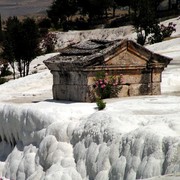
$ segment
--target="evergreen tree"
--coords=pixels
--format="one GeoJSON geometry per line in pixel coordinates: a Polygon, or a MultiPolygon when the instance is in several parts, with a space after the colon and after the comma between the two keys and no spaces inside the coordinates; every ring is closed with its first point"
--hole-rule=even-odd
{"type": "Polygon", "coordinates": [[[2,42],[3,38],[2,23],[1,14],[0,15],[0,42],[2,42]]]}
{"type": "Polygon", "coordinates": [[[17,65],[18,69],[20,76],[20,77],[28,75],[29,71],[29,65],[33,58],[35,58],[38,52],[39,38],[38,40],[39,35],[37,26],[34,20],[30,18],[26,18],[23,22],[21,22],[16,18],[18,17],[11,17],[7,19],[6,25],[5,34],[3,42],[3,57],[9,62],[13,69],[14,79],[15,77],[15,62],[17,65]]]}
{"type": "Polygon", "coordinates": [[[34,20],[30,18],[27,18],[23,21],[22,26],[22,35],[21,50],[20,55],[22,56],[23,64],[23,76],[24,76],[28,75],[29,71],[29,66],[31,61],[38,55],[39,51],[39,32],[38,27],[34,20]]]}
{"type": "Polygon", "coordinates": [[[56,28],[60,25],[62,25],[63,22],[69,19],[70,16],[74,15],[77,11],[77,4],[76,0],[54,0],[52,4],[48,10],[47,9],[47,13],[48,17],[49,17],[56,28]]]}
{"type": "Polygon", "coordinates": [[[87,1],[82,0],[78,0],[78,6],[80,7],[81,13],[81,14],[86,15],[88,15],[90,22],[93,19],[101,17],[102,17],[105,13],[107,18],[107,10],[111,7],[112,7],[114,2],[111,0],[85,0],[87,1]]]}
{"type": "Polygon", "coordinates": [[[22,73],[20,64],[21,59],[19,58],[17,58],[17,52],[19,51],[18,47],[20,47],[17,45],[19,42],[20,37],[19,36],[21,30],[21,24],[17,18],[18,17],[9,17],[7,21],[6,22],[6,28],[4,33],[3,46],[3,57],[8,61],[11,66],[13,70],[13,75],[15,79],[15,62],[18,62],[18,69],[20,73],[20,76],[22,76],[22,73]]]}
{"type": "Polygon", "coordinates": [[[132,18],[133,24],[136,30],[137,34],[137,42],[143,45],[145,44],[147,36],[150,34],[151,30],[154,26],[158,24],[157,13],[157,8],[161,0],[131,0],[130,3],[130,5],[133,10],[132,18]]]}

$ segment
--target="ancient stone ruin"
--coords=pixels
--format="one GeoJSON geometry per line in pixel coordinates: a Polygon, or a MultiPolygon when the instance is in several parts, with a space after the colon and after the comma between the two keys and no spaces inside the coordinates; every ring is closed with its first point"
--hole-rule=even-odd
{"type": "Polygon", "coordinates": [[[60,54],[43,62],[50,69],[53,76],[53,98],[57,100],[67,100],[85,102],[90,102],[94,101],[94,90],[93,92],[94,79],[96,76],[97,72],[104,71],[111,75],[117,75],[122,74],[124,80],[121,86],[122,87],[118,94],[118,97],[132,96],[143,95],[157,95],[161,94],[161,75],[164,68],[168,65],[171,60],[170,58],[154,53],[145,48],[138,44],[130,40],[119,40],[115,41],[99,40],[88,40],[88,41],[75,44],[68,47],[60,51],[60,54]]]}

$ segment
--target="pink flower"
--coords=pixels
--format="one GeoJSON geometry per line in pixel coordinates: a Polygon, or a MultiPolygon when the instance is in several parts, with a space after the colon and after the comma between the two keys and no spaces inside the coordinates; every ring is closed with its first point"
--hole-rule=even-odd
{"type": "Polygon", "coordinates": [[[103,89],[107,86],[104,84],[102,84],[101,87],[103,89]]]}
{"type": "Polygon", "coordinates": [[[105,78],[104,80],[104,83],[107,84],[108,84],[108,82],[105,78]]]}

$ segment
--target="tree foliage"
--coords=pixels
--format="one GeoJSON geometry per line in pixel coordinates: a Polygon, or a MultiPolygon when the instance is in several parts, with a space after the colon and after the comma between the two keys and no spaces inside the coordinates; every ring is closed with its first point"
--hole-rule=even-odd
{"type": "Polygon", "coordinates": [[[108,10],[111,9],[113,10],[112,15],[114,18],[117,7],[129,6],[129,15],[132,16],[132,20],[140,38],[141,36],[144,44],[147,35],[148,35],[152,25],[156,24],[157,16],[157,11],[159,4],[164,0],[128,0],[130,1],[124,0],[54,0],[52,4],[48,10],[47,11],[48,16],[55,28],[64,27],[68,30],[71,26],[73,21],[69,19],[72,16],[77,14],[78,12],[78,15],[85,16],[85,20],[87,20],[86,17],[88,17],[88,23],[92,25],[94,24],[90,22],[94,22],[98,20],[102,20],[103,17],[107,18],[108,16],[108,10]]]}
{"type": "Polygon", "coordinates": [[[36,57],[39,52],[39,47],[38,49],[39,42],[39,38],[38,40],[39,34],[38,28],[34,20],[30,18],[26,18],[22,24],[22,40],[21,44],[22,48],[21,50],[21,54],[23,61],[24,65],[22,66],[24,67],[23,72],[24,73],[23,76],[28,75],[29,71],[29,66],[31,61],[36,57]]]}
{"type": "Polygon", "coordinates": [[[0,16],[0,41],[1,43],[3,39],[3,35],[2,24],[1,13],[0,16]]]}
{"type": "Polygon", "coordinates": [[[48,16],[51,20],[55,27],[57,27],[63,23],[65,21],[71,16],[75,14],[77,11],[77,4],[76,0],[54,0],[52,4],[48,10],[47,11],[48,16]]]}
{"type": "Polygon", "coordinates": [[[137,42],[143,45],[145,44],[147,36],[150,34],[151,30],[154,26],[158,24],[157,12],[157,8],[161,0],[131,0],[130,3],[131,8],[133,9],[132,20],[132,21],[137,33],[137,42]]]}
{"type": "Polygon", "coordinates": [[[9,17],[7,21],[6,22],[6,28],[4,33],[3,48],[3,57],[8,61],[11,66],[13,70],[13,75],[15,79],[15,62],[19,59],[16,59],[17,56],[18,46],[16,46],[18,43],[18,39],[21,37],[18,37],[18,35],[20,31],[20,23],[17,17],[9,17]]]}
{"type": "Polygon", "coordinates": [[[111,7],[113,6],[114,1],[110,0],[85,0],[87,1],[81,0],[54,0],[52,4],[48,10],[47,9],[47,14],[55,28],[61,27],[64,22],[68,21],[71,16],[76,14],[78,12],[82,15],[87,15],[89,20],[90,21],[94,19],[100,18],[104,15],[108,16],[107,15],[107,10],[111,7]]]}
{"type": "Polygon", "coordinates": [[[152,34],[148,39],[149,43],[152,44],[163,41],[166,38],[170,37],[172,33],[176,31],[176,24],[175,24],[171,22],[166,26],[162,24],[155,25],[152,29],[151,34],[152,34]]]}
{"type": "Polygon", "coordinates": [[[78,0],[78,4],[81,9],[82,14],[88,15],[89,19],[92,20],[94,18],[102,16],[105,14],[107,15],[107,11],[111,6],[112,8],[113,2],[114,1],[108,0],[89,0],[85,1],[83,0],[78,0]]]}
{"type": "Polygon", "coordinates": [[[39,35],[38,27],[33,19],[29,18],[24,19],[23,22],[20,22],[17,17],[9,17],[7,21],[6,22],[6,28],[4,33],[3,48],[3,57],[9,62],[13,69],[14,79],[15,77],[15,62],[17,65],[18,69],[20,76],[20,77],[28,75],[29,71],[29,65],[33,58],[35,58],[38,53],[38,47],[39,43],[38,39],[39,35]]]}

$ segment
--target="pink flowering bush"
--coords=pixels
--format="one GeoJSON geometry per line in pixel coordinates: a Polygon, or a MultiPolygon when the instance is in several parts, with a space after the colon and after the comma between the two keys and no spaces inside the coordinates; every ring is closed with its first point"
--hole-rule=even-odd
{"type": "Polygon", "coordinates": [[[44,53],[49,53],[53,52],[55,48],[55,44],[57,43],[57,38],[55,34],[49,33],[44,37],[44,38],[42,42],[42,49],[46,52],[44,53]]]}
{"type": "Polygon", "coordinates": [[[95,79],[95,83],[94,86],[96,93],[97,96],[101,99],[109,98],[112,97],[116,97],[118,93],[121,88],[122,80],[122,74],[121,74],[118,76],[109,76],[108,73],[101,72],[99,73],[98,73],[95,79]]]}
{"type": "Polygon", "coordinates": [[[176,30],[175,26],[177,25],[172,22],[171,22],[167,25],[169,26],[166,26],[162,24],[161,25],[160,27],[162,35],[163,35],[163,38],[170,37],[172,33],[176,31],[176,30]]]}
{"type": "Polygon", "coordinates": [[[159,24],[153,26],[152,31],[151,29],[152,36],[149,37],[148,40],[150,44],[153,44],[158,42],[162,42],[165,38],[170,37],[172,33],[176,31],[176,24],[175,24],[172,22],[171,22],[167,25],[169,26],[162,25],[164,24],[159,25],[159,24]]]}

